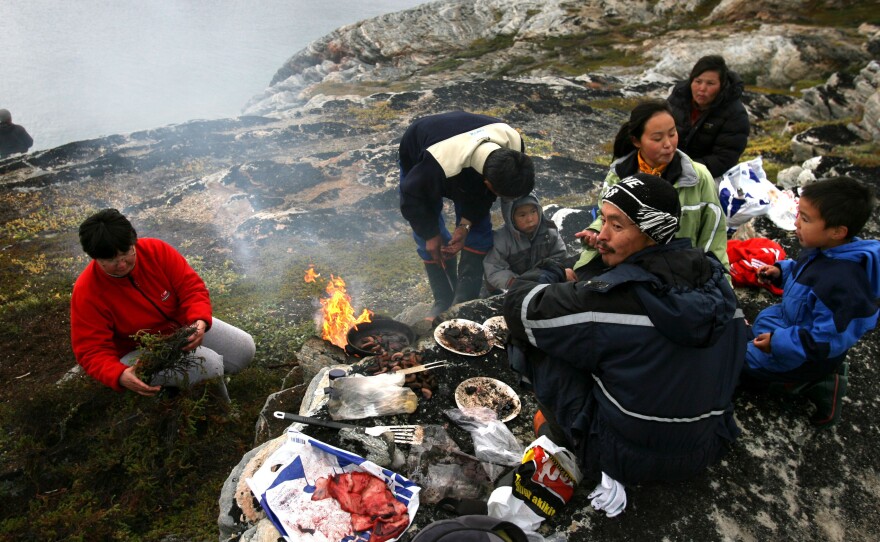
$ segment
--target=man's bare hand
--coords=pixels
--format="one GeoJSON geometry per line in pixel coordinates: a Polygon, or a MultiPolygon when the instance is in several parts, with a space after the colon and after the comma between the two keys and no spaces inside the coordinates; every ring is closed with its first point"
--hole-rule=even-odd
{"type": "Polygon", "coordinates": [[[599,234],[595,231],[590,229],[586,229],[579,232],[575,233],[575,237],[581,240],[583,245],[591,248],[595,248],[597,243],[597,239],[599,234]]]}
{"type": "Polygon", "coordinates": [[[569,268],[565,268],[565,275],[566,281],[575,282],[577,282],[577,277],[573,269],[569,268]]]}
{"type": "Polygon", "coordinates": [[[161,386],[150,386],[146,384],[139,378],[135,375],[135,367],[132,366],[125,369],[118,379],[120,386],[144,396],[153,396],[161,390],[161,386]]]}
{"type": "Polygon", "coordinates": [[[442,248],[442,251],[444,259],[448,259],[456,255],[463,249],[468,232],[467,229],[459,227],[454,230],[452,237],[448,244],[442,248]]]}
{"type": "Polygon", "coordinates": [[[426,250],[430,255],[433,261],[437,263],[442,265],[442,256],[441,249],[443,245],[441,236],[439,234],[435,236],[426,240],[426,250]]]}

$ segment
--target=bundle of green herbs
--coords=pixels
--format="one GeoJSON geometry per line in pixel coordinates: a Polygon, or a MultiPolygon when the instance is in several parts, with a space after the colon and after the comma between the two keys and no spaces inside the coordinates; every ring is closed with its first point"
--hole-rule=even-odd
{"type": "Polygon", "coordinates": [[[183,327],[168,335],[152,334],[143,330],[132,336],[138,343],[142,352],[136,366],[136,375],[143,381],[149,384],[154,376],[164,371],[170,374],[176,373],[185,385],[188,373],[192,369],[198,367],[204,361],[202,357],[195,355],[194,351],[186,351],[182,349],[189,341],[189,337],[196,332],[196,327],[183,327]]]}

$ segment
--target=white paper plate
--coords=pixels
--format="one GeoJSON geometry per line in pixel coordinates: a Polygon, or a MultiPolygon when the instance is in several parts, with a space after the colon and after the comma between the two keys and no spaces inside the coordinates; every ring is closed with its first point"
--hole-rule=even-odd
{"type": "Polygon", "coordinates": [[[513,389],[502,381],[487,377],[474,377],[464,381],[455,389],[455,399],[457,406],[461,409],[477,407],[485,407],[495,411],[501,421],[506,422],[511,420],[517,416],[521,409],[521,402],[519,397],[513,389]]]}
{"type": "Polygon", "coordinates": [[[482,325],[488,329],[494,338],[494,346],[504,349],[509,332],[506,322],[503,316],[495,316],[486,320],[482,325]]]}
{"type": "Polygon", "coordinates": [[[470,356],[479,356],[484,355],[490,351],[494,342],[494,338],[491,332],[481,324],[470,320],[462,319],[452,319],[439,324],[434,331],[434,337],[436,342],[442,347],[450,351],[461,355],[470,356]],[[457,330],[466,332],[471,337],[479,337],[486,341],[486,347],[479,350],[469,351],[462,347],[462,343],[449,335],[450,330],[457,330]]]}

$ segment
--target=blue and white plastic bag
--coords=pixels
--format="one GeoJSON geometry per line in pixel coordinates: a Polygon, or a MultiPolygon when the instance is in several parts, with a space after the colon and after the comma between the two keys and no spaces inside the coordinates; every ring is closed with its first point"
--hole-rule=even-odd
{"type": "Polygon", "coordinates": [[[359,456],[319,441],[294,430],[288,430],[286,442],[268,458],[262,466],[246,482],[279,532],[289,542],[353,542],[366,539],[351,534],[350,515],[342,510],[333,499],[313,501],[311,497],[315,490],[315,482],[320,478],[348,472],[366,472],[384,481],[395,498],[407,507],[410,526],[418,509],[420,488],[405,477],[383,468],[359,456]]]}
{"type": "Polygon", "coordinates": [[[770,210],[773,201],[779,191],[768,179],[763,169],[761,156],[755,159],[737,164],[723,174],[718,188],[719,192],[719,199],[726,218],[729,233],[734,231],[753,218],[767,214],[770,210]]]}

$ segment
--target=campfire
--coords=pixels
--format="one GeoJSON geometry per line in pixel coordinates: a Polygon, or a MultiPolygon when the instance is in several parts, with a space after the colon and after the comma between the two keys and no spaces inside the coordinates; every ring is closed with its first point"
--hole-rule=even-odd
{"type": "MultiPolygon", "coordinates": [[[[357,357],[373,357],[372,363],[365,368],[365,374],[370,375],[393,372],[414,367],[422,363],[422,353],[409,349],[415,338],[409,327],[396,321],[386,319],[372,320],[373,313],[366,308],[356,319],[350,296],[347,293],[344,280],[331,274],[326,286],[327,297],[320,299],[322,339],[330,342],[357,357]],[[366,324],[358,329],[361,324],[366,324]]],[[[436,388],[436,380],[430,372],[406,375],[405,385],[429,399],[436,388]]],[[[311,265],[304,274],[304,282],[315,283],[320,276],[311,265]]]]}
{"type": "MultiPolygon", "coordinates": [[[[359,316],[355,317],[355,311],[351,303],[351,299],[346,290],[346,284],[344,280],[331,274],[325,289],[328,296],[320,299],[321,309],[321,320],[322,338],[341,348],[345,348],[348,343],[347,335],[351,328],[356,328],[359,324],[371,322],[372,312],[365,308],[359,316]]],[[[314,267],[309,267],[304,276],[304,282],[315,282],[321,274],[315,272],[314,267]]]]}

